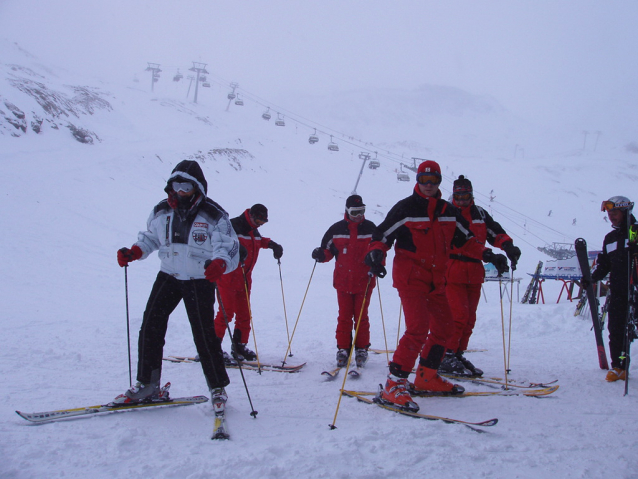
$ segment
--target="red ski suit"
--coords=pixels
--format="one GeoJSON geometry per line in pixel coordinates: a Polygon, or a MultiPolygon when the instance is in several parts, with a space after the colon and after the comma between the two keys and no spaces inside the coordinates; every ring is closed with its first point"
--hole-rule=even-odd
{"type": "MultiPolygon", "coordinates": [[[[248,208],[242,215],[231,219],[231,223],[240,243],[247,251],[247,255],[243,263],[231,273],[225,274],[218,280],[217,285],[229,324],[236,318],[235,329],[241,331],[241,343],[246,344],[251,330],[249,300],[252,282],[252,272],[259,255],[259,250],[268,248],[270,238],[261,237],[256,225],[251,221],[248,208]]],[[[226,331],[226,324],[221,306],[215,318],[215,333],[222,340],[226,331]]]]}
{"type": "Polygon", "coordinates": [[[373,237],[370,249],[379,249],[386,252],[394,245],[395,253],[392,271],[393,285],[398,291],[404,309],[406,328],[390,364],[390,372],[396,376],[407,378],[414,366],[416,359],[420,356],[420,364],[427,368],[438,369],[446,348],[447,342],[452,329],[452,317],[445,293],[447,264],[452,247],[466,246],[466,255],[480,260],[485,248],[472,234],[467,221],[456,207],[442,199],[439,190],[436,197],[425,197],[416,185],[413,194],[397,203],[389,212],[373,237]]]}
{"type": "MultiPolygon", "coordinates": [[[[481,288],[485,275],[485,270],[481,261],[471,257],[466,252],[466,246],[451,249],[450,260],[448,264],[446,294],[454,321],[454,327],[449,339],[447,347],[455,352],[466,350],[476,321],[476,312],[480,298],[481,288]]],[[[499,223],[494,220],[482,207],[475,205],[473,201],[467,206],[461,207],[454,202],[455,206],[460,209],[463,216],[470,224],[471,231],[479,242],[485,246],[486,240],[491,245],[501,249],[504,242],[514,242],[506,233],[499,223]]]]}
{"type": "Polygon", "coordinates": [[[375,278],[368,275],[369,267],[363,263],[375,229],[374,223],[364,219],[360,222],[351,221],[346,212],[344,219],[332,225],[322,238],[321,245],[327,262],[335,257],[335,267],[333,277],[333,285],[337,291],[338,304],[339,308],[336,333],[337,347],[341,349],[350,349],[352,344],[353,330],[357,328],[356,320],[361,317],[358,331],[356,336],[355,347],[366,349],[370,346],[370,328],[368,310],[371,294],[376,284],[375,278]],[[368,292],[365,298],[366,288],[368,292]]]}

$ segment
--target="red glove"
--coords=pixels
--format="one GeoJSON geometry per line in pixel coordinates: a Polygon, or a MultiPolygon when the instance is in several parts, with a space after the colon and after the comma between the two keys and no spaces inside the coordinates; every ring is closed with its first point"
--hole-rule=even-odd
{"type": "Polygon", "coordinates": [[[224,273],[226,268],[226,264],[224,260],[220,259],[216,259],[206,263],[210,263],[206,267],[205,272],[205,276],[207,280],[214,283],[218,281],[224,273]]]}
{"type": "Polygon", "coordinates": [[[129,263],[142,257],[143,253],[141,249],[137,245],[133,245],[131,249],[125,248],[121,248],[117,253],[117,258],[118,264],[122,267],[128,266],[129,263]]]}

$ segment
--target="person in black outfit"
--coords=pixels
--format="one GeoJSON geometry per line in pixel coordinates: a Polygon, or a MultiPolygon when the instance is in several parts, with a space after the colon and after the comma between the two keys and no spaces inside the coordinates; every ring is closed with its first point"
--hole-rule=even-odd
{"type": "Polygon", "coordinates": [[[615,196],[602,203],[601,211],[607,212],[613,230],[606,235],[603,242],[603,249],[597,258],[597,265],[592,274],[592,282],[602,281],[609,273],[609,292],[610,296],[608,315],[609,346],[611,359],[611,367],[606,376],[607,381],[625,380],[627,363],[621,358],[623,354],[627,321],[630,253],[630,246],[627,241],[629,228],[637,222],[631,211],[634,203],[624,196],[615,196]]]}
{"type": "Polygon", "coordinates": [[[180,302],[184,302],[204,375],[216,409],[223,406],[227,398],[225,388],[229,383],[224,363],[220,341],[214,332],[214,317],[215,283],[225,275],[236,269],[239,261],[239,242],[226,212],[220,205],[207,197],[207,183],[201,168],[196,161],[184,160],[173,169],[165,188],[167,197],[154,207],[147,221],[147,229],[138,233],[138,241],[130,248],[121,248],[117,253],[118,264],[123,267],[136,260],[144,260],[154,251],[158,251],[161,267],[149,297],[139,333],[137,383],[115,399],[113,403],[128,404],[168,398],[160,383],[163,350],[169,317],[180,302]]]}

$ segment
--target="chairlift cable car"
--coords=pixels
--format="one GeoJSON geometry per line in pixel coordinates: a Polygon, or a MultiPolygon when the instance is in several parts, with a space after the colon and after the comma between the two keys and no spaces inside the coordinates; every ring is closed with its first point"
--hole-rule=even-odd
{"type": "Polygon", "coordinates": [[[266,111],[262,114],[262,118],[267,121],[269,121],[271,118],[271,114],[269,112],[269,106],[266,111]]]}
{"type": "Polygon", "coordinates": [[[239,106],[243,106],[244,105],[244,101],[240,98],[239,94],[237,94],[237,99],[235,100],[235,104],[239,106]]]}
{"type": "Polygon", "coordinates": [[[278,126],[285,126],[285,121],[284,123],[283,116],[282,118],[278,112],[278,117],[276,121],[275,120],[275,125],[278,126]]]}
{"type": "Polygon", "coordinates": [[[339,151],[339,146],[335,143],[333,141],[333,136],[331,135],[330,143],[328,145],[328,149],[331,151],[339,151]]]}
{"type": "Polygon", "coordinates": [[[319,139],[316,133],[316,127],[314,130],[314,133],[310,135],[309,140],[308,140],[310,144],[318,143],[319,139]]]}

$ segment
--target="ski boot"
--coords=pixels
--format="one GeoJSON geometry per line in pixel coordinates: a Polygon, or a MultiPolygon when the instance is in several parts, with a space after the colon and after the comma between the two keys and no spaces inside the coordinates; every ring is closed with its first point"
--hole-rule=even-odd
{"type": "Polygon", "coordinates": [[[348,350],[344,349],[339,349],[336,355],[337,367],[344,367],[347,365],[349,354],[348,350]]]}
{"type": "Polygon", "coordinates": [[[427,368],[421,365],[420,364],[416,372],[416,378],[412,387],[412,391],[414,394],[425,393],[424,395],[431,393],[442,395],[456,395],[464,393],[465,390],[462,386],[454,384],[441,377],[438,373],[436,369],[427,368]]]}
{"type": "Polygon", "coordinates": [[[211,388],[210,390],[211,396],[211,400],[213,407],[214,412],[217,414],[225,412],[225,405],[228,398],[225,390],[222,386],[221,388],[211,388]]]}
{"type": "Polygon", "coordinates": [[[355,351],[355,362],[357,367],[359,368],[363,368],[367,362],[368,358],[368,353],[367,349],[361,348],[356,348],[355,351]]]}
{"type": "Polygon", "coordinates": [[[223,357],[224,363],[226,367],[237,366],[238,362],[230,356],[227,352],[223,351],[223,357]]]}
{"type": "Polygon", "coordinates": [[[474,366],[473,363],[464,357],[463,351],[458,351],[456,354],[456,358],[461,362],[466,369],[470,371],[472,376],[479,377],[483,376],[483,370],[480,369],[474,366]]]}
{"type": "Polygon", "coordinates": [[[257,355],[254,352],[247,348],[247,343],[242,341],[242,335],[240,329],[235,329],[233,333],[232,343],[231,348],[231,354],[234,359],[238,361],[253,361],[257,359],[257,355]]]}
{"type": "Polygon", "coordinates": [[[626,378],[626,374],[625,370],[617,367],[609,370],[606,376],[606,381],[611,382],[617,381],[620,380],[625,380],[626,378]]]}
{"type": "Polygon", "coordinates": [[[384,389],[379,385],[380,388],[379,395],[375,398],[376,402],[409,412],[418,412],[419,408],[418,404],[414,402],[410,394],[407,389],[408,382],[407,378],[400,378],[389,373],[384,389]]]}
{"type": "Polygon", "coordinates": [[[151,381],[147,384],[138,381],[123,394],[118,395],[111,403],[116,405],[133,404],[156,401],[159,400],[168,400],[168,387],[170,387],[170,382],[165,388],[160,388],[160,375],[159,370],[154,370],[151,375],[151,381]]]}
{"type": "Polygon", "coordinates": [[[439,372],[449,374],[461,376],[472,376],[472,371],[465,367],[463,363],[451,350],[447,350],[443,359],[438,369],[439,372]]]}

